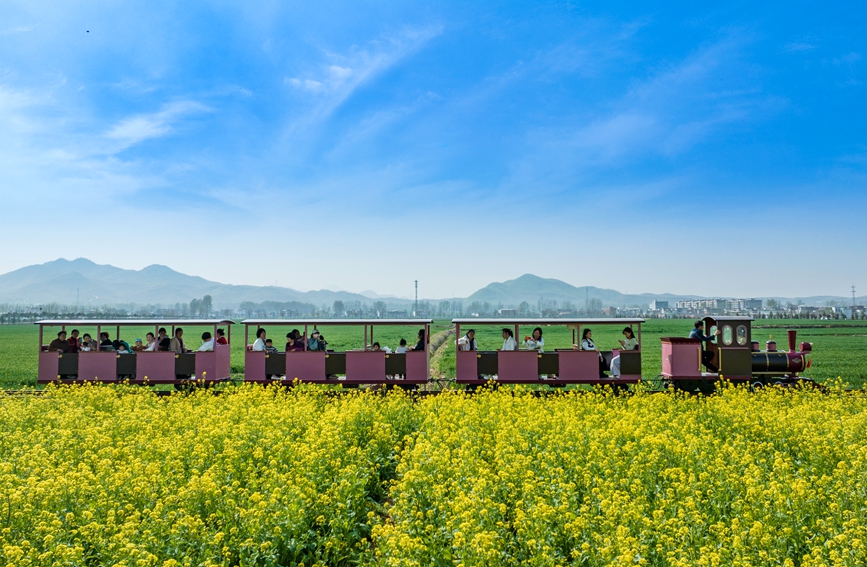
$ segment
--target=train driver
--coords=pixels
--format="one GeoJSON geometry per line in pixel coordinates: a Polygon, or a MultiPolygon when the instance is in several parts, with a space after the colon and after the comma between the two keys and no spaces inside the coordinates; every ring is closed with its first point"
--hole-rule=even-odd
{"type": "Polygon", "coordinates": [[[713,335],[707,336],[703,334],[704,328],[704,322],[700,320],[695,322],[694,329],[690,332],[689,337],[691,339],[699,339],[702,343],[702,362],[709,372],[714,373],[718,373],[718,368],[711,363],[714,356],[713,352],[704,348],[706,343],[713,341],[721,332],[718,328],[713,335]]]}

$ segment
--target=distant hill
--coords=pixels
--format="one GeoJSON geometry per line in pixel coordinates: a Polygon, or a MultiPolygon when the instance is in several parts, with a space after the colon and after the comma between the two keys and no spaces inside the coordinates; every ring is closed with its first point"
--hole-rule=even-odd
{"type": "Polygon", "coordinates": [[[294,301],[316,305],[331,305],[335,300],[370,302],[369,297],[347,292],[318,291],[302,292],[288,288],[272,286],[262,287],[224,284],[181,273],[161,265],[152,265],[139,270],[127,270],[108,265],[101,265],[83,258],[70,261],[65,259],[25,267],[0,276],[0,302],[34,304],[56,303],[74,305],[77,299],[82,305],[155,304],[170,306],[176,303],[187,303],[192,299],[211,294],[215,308],[234,307],[245,301],[268,301],[287,302],[294,301]]]}
{"type": "MultiPolygon", "coordinates": [[[[60,259],[42,264],[29,266],[0,275],[0,303],[76,305],[76,299],[83,306],[112,306],[128,304],[173,306],[177,303],[186,303],[195,298],[211,295],[215,309],[234,308],[243,302],[294,302],[330,307],[334,301],[370,303],[377,300],[385,301],[390,307],[407,308],[413,303],[410,299],[379,294],[370,290],[359,294],[342,291],[323,290],[302,292],[289,288],[273,286],[249,286],[224,284],[181,273],[161,265],[152,265],[139,270],[129,270],[95,263],[83,258],[73,260],[60,259]]],[[[540,299],[571,302],[576,308],[583,308],[587,299],[601,301],[603,306],[646,306],[653,300],[674,301],[701,297],[692,295],[660,294],[624,294],[615,290],[592,287],[577,287],[560,280],[526,274],[516,279],[492,283],[465,298],[449,298],[464,303],[465,309],[474,301],[516,308],[523,300],[535,307],[540,299]]],[[[784,304],[801,300],[804,304],[821,306],[832,300],[847,305],[852,299],[839,296],[816,296],[805,298],[774,298],[784,304]]],[[[867,298],[857,298],[859,304],[867,303],[867,298]]]]}
{"type": "Polygon", "coordinates": [[[591,286],[577,287],[557,279],[543,278],[530,274],[526,274],[514,280],[492,283],[469,296],[466,301],[488,302],[492,304],[517,305],[524,301],[532,306],[536,305],[539,299],[554,300],[560,302],[569,301],[578,308],[583,308],[587,300],[599,299],[604,306],[647,306],[652,300],[667,300],[673,302],[678,300],[700,298],[695,296],[668,294],[626,294],[610,289],[603,289],[591,286]]]}

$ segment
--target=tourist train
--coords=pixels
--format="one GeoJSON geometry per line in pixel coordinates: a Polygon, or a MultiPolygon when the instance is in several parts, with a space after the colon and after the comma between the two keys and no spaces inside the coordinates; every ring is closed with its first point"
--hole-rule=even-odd
{"type": "MultiPolygon", "coordinates": [[[[711,391],[722,378],[758,387],[771,384],[788,385],[813,381],[799,375],[811,366],[811,343],[797,343],[796,331],[788,330],[788,350],[780,351],[772,339],[762,348],[752,337],[751,317],[705,317],[695,326],[709,330],[703,338],[661,337],[661,368],[658,375],[642,377],[642,318],[461,318],[452,320],[454,331],[456,382],[470,389],[486,384],[541,384],[557,388],[570,384],[610,384],[620,389],[647,379],[671,388],[689,391],[711,391]],[[602,351],[594,346],[589,329],[612,325],[623,328],[622,348],[602,351]],[[554,326],[566,327],[572,336],[572,348],[544,350],[541,330],[554,326]],[[475,328],[503,328],[504,349],[479,350],[473,336],[475,328]],[[521,328],[534,328],[519,345],[521,328]]],[[[431,319],[251,319],[240,322],[244,327],[244,381],[263,384],[320,383],[353,387],[366,383],[414,389],[430,382],[431,319]],[[386,326],[417,327],[417,341],[392,351],[375,341],[375,329],[386,326]],[[359,328],[360,348],[339,351],[330,348],[322,332],[334,326],[359,328]],[[294,327],[284,351],[267,344],[265,329],[294,327]]],[[[88,382],[186,385],[227,381],[233,376],[230,360],[233,321],[225,319],[191,320],[43,320],[36,323],[39,327],[38,383],[43,384],[88,382]],[[133,346],[120,339],[122,327],[154,328],[133,346]],[[199,350],[187,349],[182,328],[205,329],[199,350]],[[66,335],[82,328],[96,330],[96,341],[66,335]]]]}

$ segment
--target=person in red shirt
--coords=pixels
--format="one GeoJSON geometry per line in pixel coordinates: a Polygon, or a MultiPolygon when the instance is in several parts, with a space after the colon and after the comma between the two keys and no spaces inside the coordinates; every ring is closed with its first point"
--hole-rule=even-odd
{"type": "Polygon", "coordinates": [[[79,337],[79,331],[76,329],[72,330],[71,335],[67,340],[69,347],[69,353],[76,353],[80,350],[81,344],[79,337]]]}
{"type": "Polygon", "coordinates": [[[226,345],[229,343],[228,342],[225,336],[225,330],[220,328],[216,330],[217,338],[216,343],[222,345],[226,345]]]}

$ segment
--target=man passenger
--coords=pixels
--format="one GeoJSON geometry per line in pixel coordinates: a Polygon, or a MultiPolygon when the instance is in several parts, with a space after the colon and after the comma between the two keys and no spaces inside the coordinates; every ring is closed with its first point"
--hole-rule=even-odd
{"type": "Polygon", "coordinates": [[[203,332],[202,337],[203,344],[198,348],[198,352],[208,352],[214,350],[214,340],[210,332],[203,332]]]}
{"type": "Polygon", "coordinates": [[[48,348],[49,352],[55,352],[70,353],[70,345],[67,339],[67,334],[65,331],[61,331],[57,334],[57,338],[51,341],[48,348]]]}

